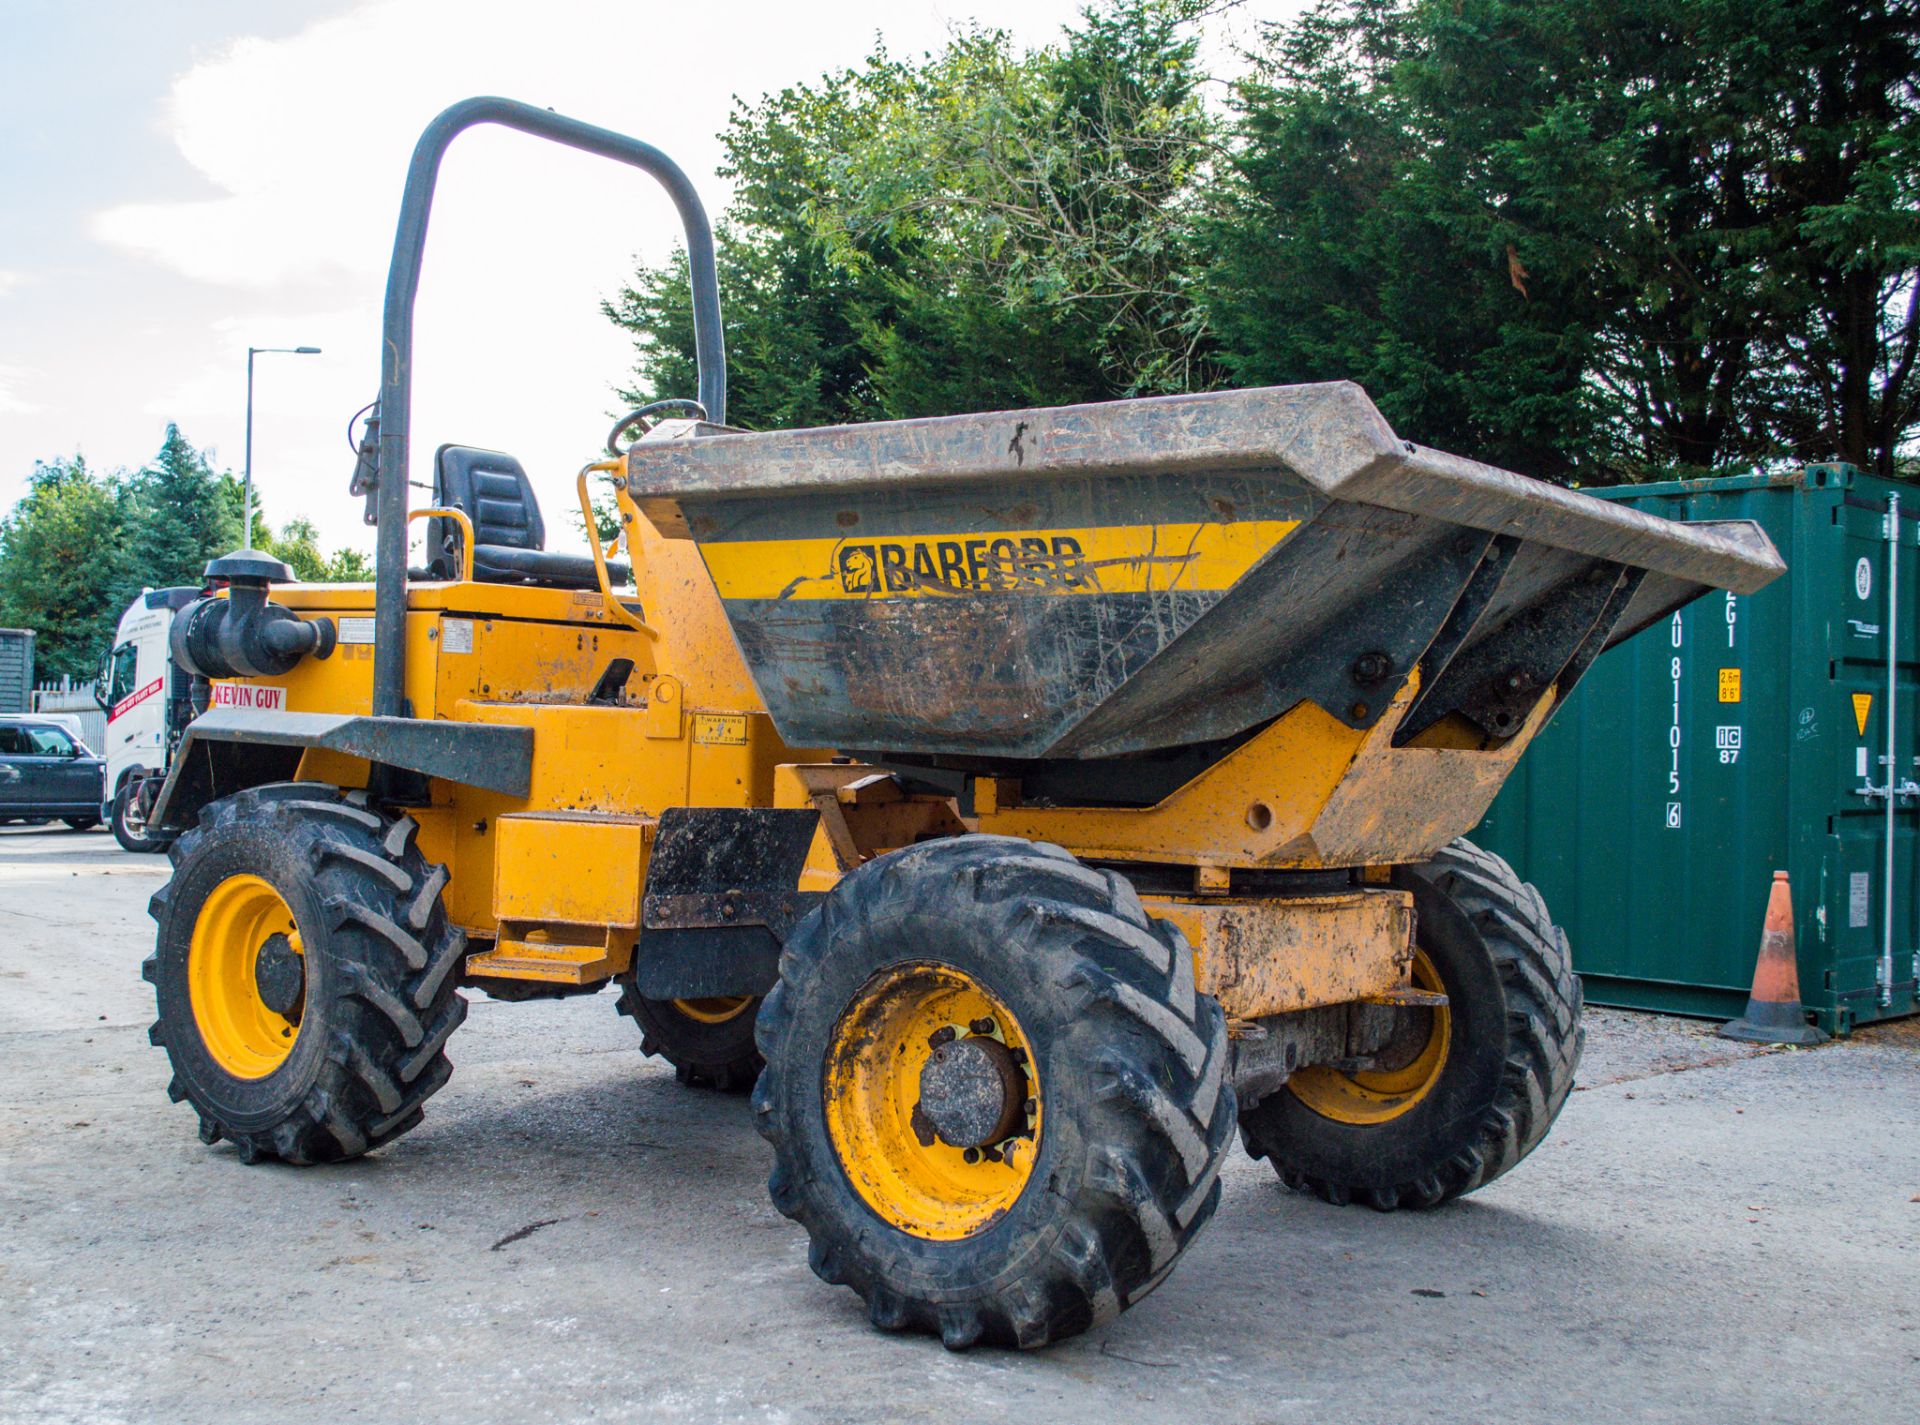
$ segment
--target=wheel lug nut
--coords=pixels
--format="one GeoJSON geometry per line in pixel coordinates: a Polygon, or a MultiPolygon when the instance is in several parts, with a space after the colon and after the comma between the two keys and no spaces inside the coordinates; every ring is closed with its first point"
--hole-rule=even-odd
{"type": "Polygon", "coordinates": [[[1024,1102],[1022,1111],[1026,1116],[1031,1117],[1036,1116],[1038,1107],[1037,1098],[1029,1097],[1024,1102]]]}
{"type": "Polygon", "coordinates": [[[970,1147],[963,1151],[963,1159],[968,1165],[977,1164],[981,1158],[981,1153],[979,1149],[970,1147]]]}
{"type": "Polygon", "coordinates": [[[977,1035],[992,1036],[997,1028],[993,1019],[984,1017],[973,1021],[970,1026],[971,1032],[977,1035]]]}
{"type": "Polygon", "coordinates": [[[935,1048],[952,1041],[956,1038],[956,1030],[951,1026],[943,1026],[931,1035],[928,1042],[930,1047],[935,1048]]]}

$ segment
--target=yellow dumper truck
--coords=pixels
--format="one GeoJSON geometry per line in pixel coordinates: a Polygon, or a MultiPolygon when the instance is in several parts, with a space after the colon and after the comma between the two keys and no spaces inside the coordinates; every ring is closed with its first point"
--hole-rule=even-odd
{"type": "Polygon", "coordinates": [[[617,990],[644,1043],[691,1083],[744,1089],[772,1152],[771,1199],[810,1234],[813,1271],[862,1294],[877,1326],[1029,1348],[1087,1329],[1150,1292],[1213,1213],[1235,1133],[1292,1188],[1380,1209],[1432,1207],[1504,1174],[1544,1137],[1569,1092],[1581,1047],[1580,988],[1546,906],[1503,862],[1462,840],[1560,700],[1602,650],[1713,587],[1751,594],[1783,567],[1756,525],[1680,526],[1400,440],[1356,386],[1312,385],[760,434],[727,426],[719,299],[707,222],[686,176],[648,145],[502,99],[447,110],[415,150],[389,280],[381,394],[353,482],[378,530],[375,586],[297,585],[276,561],[239,553],[209,567],[220,591],[180,613],[171,647],[202,702],[151,816],[172,843],[173,878],[153,899],[158,1043],[207,1143],[230,1140],[244,1159],[324,1164],[381,1148],[420,1123],[473,990],[514,1000],[617,990]],[[430,507],[408,509],[412,308],[436,169],[448,142],[473,123],[496,123],[635,165],[663,182],[686,224],[700,355],[698,396],[634,412],[577,482],[612,487],[621,534],[589,557],[548,552],[533,486],[509,455],[441,445],[430,507]],[[409,568],[409,523],[426,520],[424,564],[409,568]]]}

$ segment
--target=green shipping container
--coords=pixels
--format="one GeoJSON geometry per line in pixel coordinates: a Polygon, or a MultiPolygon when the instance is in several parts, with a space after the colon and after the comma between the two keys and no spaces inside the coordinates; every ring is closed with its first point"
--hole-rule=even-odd
{"type": "Polygon", "coordinates": [[[1920,739],[1920,489],[1831,464],[1783,476],[1750,476],[1587,491],[1674,520],[1756,519],[1786,558],[1788,573],[1754,596],[1708,595],[1600,658],[1520,764],[1475,836],[1537,885],[1568,935],[1590,1002],[1722,1018],[1740,1014],[1750,987],[1772,872],[1787,869],[1792,885],[1802,997],[1820,1027],[1842,1035],[1861,1023],[1915,1012],[1920,963],[1920,739]]]}

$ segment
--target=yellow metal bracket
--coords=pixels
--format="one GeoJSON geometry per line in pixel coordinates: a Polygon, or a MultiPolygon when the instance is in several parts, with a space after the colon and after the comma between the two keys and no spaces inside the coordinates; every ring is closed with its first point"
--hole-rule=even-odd
{"type": "Polygon", "coordinates": [[[599,590],[605,610],[614,618],[657,641],[661,636],[659,631],[632,613],[613,593],[606,563],[606,554],[600,539],[588,488],[588,476],[593,473],[620,474],[624,469],[624,461],[592,462],[582,467],[577,478],[577,489],[585,530],[592,552],[599,590]]]}
{"type": "Polygon", "coordinates": [[[462,540],[461,578],[463,582],[472,582],[474,563],[474,529],[470,518],[464,511],[450,507],[430,507],[411,511],[408,515],[408,525],[417,519],[437,517],[454,520],[460,528],[462,540]]]}

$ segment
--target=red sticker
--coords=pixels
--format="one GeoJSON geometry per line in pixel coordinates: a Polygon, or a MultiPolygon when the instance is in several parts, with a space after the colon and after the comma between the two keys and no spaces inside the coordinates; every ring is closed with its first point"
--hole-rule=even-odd
{"type": "Polygon", "coordinates": [[[108,718],[109,723],[117,719],[160,690],[164,679],[157,678],[150,683],[134,692],[129,694],[113,707],[108,718]]]}

